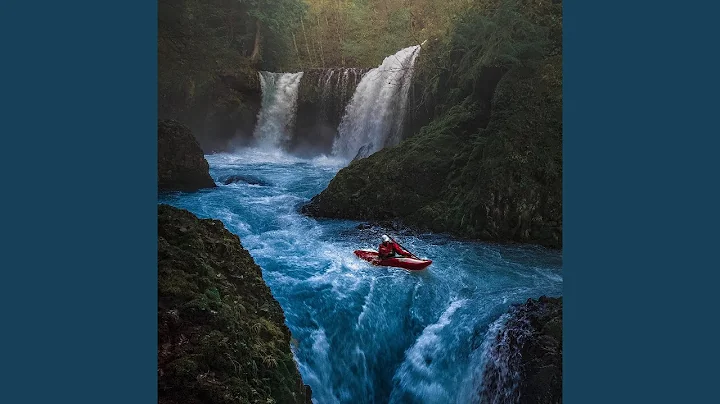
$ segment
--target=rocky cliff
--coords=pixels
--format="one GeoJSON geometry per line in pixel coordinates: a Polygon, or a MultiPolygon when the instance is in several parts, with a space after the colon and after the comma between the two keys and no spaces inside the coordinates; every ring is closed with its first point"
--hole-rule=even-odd
{"type": "Polygon", "coordinates": [[[290,348],[291,334],[285,323],[283,311],[262,278],[262,271],[241,244],[238,236],[230,233],[219,220],[200,220],[190,212],[161,204],[158,208],[158,391],[160,404],[227,403],[310,403],[310,390],[302,381],[290,348]]]}
{"type": "Polygon", "coordinates": [[[199,145],[188,127],[174,120],[166,120],[158,122],[158,190],[163,191],[195,191],[199,189],[216,187],[209,174],[209,166],[199,145]]]}

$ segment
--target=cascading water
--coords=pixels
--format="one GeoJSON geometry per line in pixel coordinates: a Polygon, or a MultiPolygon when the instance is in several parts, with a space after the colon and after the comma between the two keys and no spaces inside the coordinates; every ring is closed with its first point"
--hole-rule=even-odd
{"type": "Polygon", "coordinates": [[[421,47],[417,45],[400,50],[395,54],[387,57],[379,67],[371,70],[362,77],[346,110],[338,130],[339,134],[333,145],[333,155],[347,159],[355,157],[365,157],[387,146],[391,146],[400,142],[399,135],[401,131],[414,64],[421,47]]]}
{"type": "Polygon", "coordinates": [[[303,72],[293,73],[276,73],[261,71],[260,76],[262,95],[262,103],[254,136],[258,146],[269,148],[283,148],[292,136],[297,107],[298,89],[303,72]]]}
{"type": "Polygon", "coordinates": [[[305,79],[316,84],[320,103],[346,102],[359,78],[332,149],[337,158],[317,157],[310,159],[290,156],[281,150],[292,137],[295,122],[300,83],[304,73],[260,73],[263,100],[255,135],[259,148],[248,148],[236,154],[217,154],[205,156],[218,187],[206,192],[166,194],[160,200],[207,218],[220,219],[229,230],[238,235],[262,269],[263,277],[281,306],[294,340],[293,353],[304,382],[312,387],[313,403],[366,404],[508,402],[517,397],[516,351],[504,349],[506,312],[510,305],[541,295],[559,295],[562,291],[561,254],[534,247],[492,245],[456,240],[440,234],[401,234],[403,244],[418,255],[434,259],[431,268],[416,273],[395,268],[375,267],[356,258],[352,251],[359,248],[377,248],[383,229],[361,227],[359,222],[346,220],[317,220],[301,215],[297,208],[324,189],[349,158],[355,157],[362,148],[366,156],[384,147],[398,143],[413,68],[420,46],[413,46],[385,59],[381,66],[366,73],[348,68],[309,73],[305,79]]]}

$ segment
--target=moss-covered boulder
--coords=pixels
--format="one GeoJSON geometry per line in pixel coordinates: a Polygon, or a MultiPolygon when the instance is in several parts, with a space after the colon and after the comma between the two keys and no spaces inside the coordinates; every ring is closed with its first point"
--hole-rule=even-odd
{"type": "Polygon", "coordinates": [[[160,191],[194,191],[204,188],[211,188],[216,186],[209,174],[209,165],[204,156],[203,152],[191,131],[186,125],[174,120],[163,120],[158,123],[158,187],[160,191]]]}
{"type": "Polygon", "coordinates": [[[327,217],[364,219],[377,219],[408,218],[423,207],[437,199],[439,193],[446,187],[445,180],[451,168],[453,157],[462,144],[462,140],[455,132],[459,124],[471,114],[467,111],[459,108],[447,115],[444,119],[425,128],[422,133],[405,141],[396,147],[383,149],[367,158],[355,160],[339,171],[324,191],[314,197],[309,204],[303,207],[303,212],[311,215],[327,217]]]}
{"type": "Polygon", "coordinates": [[[248,252],[243,248],[237,235],[231,233],[217,220],[199,219],[190,212],[161,204],[158,208],[158,384],[159,404],[237,403],[310,403],[310,390],[302,381],[290,348],[291,334],[285,323],[283,311],[262,278],[262,272],[248,252]]]}
{"type": "Polygon", "coordinates": [[[562,127],[561,58],[557,56],[510,69],[498,82],[492,101],[492,109],[487,127],[478,129],[474,121],[480,113],[477,104],[466,102],[454,106],[415,135],[395,147],[382,150],[367,158],[354,161],[338,173],[325,190],[315,197],[303,209],[304,213],[315,216],[368,220],[397,218],[414,227],[485,240],[536,243],[551,247],[562,247],[562,127]]]}
{"type": "Polygon", "coordinates": [[[562,403],[562,298],[549,298],[544,296],[537,299],[529,299],[526,303],[515,306],[510,310],[510,315],[503,327],[493,338],[484,354],[487,358],[483,372],[482,389],[479,393],[482,402],[532,404],[553,404],[562,403]]]}

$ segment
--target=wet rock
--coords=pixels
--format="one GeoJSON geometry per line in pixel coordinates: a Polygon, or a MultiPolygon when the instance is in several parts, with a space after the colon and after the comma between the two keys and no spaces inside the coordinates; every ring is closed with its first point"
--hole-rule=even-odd
{"type": "Polygon", "coordinates": [[[246,183],[252,185],[269,186],[269,184],[263,180],[252,177],[246,176],[236,175],[232,175],[221,180],[225,186],[234,183],[240,183],[238,182],[246,183]]]}
{"type": "Polygon", "coordinates": [[[189,128],[185,125],[173,120],[166,120],[158,122],[158,188],[159,192],[172,191],[183,191],[190,192],[205,188],[212,188],[216,186],[209,174],[209,165],[205,158],[202,150],[189,128]]]}
{"type": "Polygon", "coordinates": [[[371,153],[374,147],[373,143],[369,143],[360,147],[360,148],[356,154],[352,161],[354,161],[362,159],[369,156],[371,153]]]}
{"type": "Polygon", "coordinates": [[[347,105],[354,93],[356,87],[363,75],[369,69],[349,68],[332,68],[328,69],[306,69],[298,90],[298,106],[294,131],[290,145],[290,151],[294,154],[307,157],[315,156],[319,153],[326,154],[331,152],[333,143],[347,105]]]}
{"type": "Polygon", "coordinates": [[[551,298],[543,296],[536,300],[530,298],[526,303],[512,307],[509,318],[502,329],[496,336],[491,351],[486,354],[493,358],[487,361],[483,374],[483,385],[480,394],[481,402],[533,404],[553,404],[562,402],[562,298],[551,298]]]}

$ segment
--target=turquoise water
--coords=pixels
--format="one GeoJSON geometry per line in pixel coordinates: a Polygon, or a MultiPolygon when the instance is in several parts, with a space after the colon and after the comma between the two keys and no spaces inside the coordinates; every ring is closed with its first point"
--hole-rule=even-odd
{"type": "Polygon", "coordinates": [[[220,219],[229,230],[239,235],[243,245],[263,269],[263,276],[285,312],[287,324],[297,342],[293,348],[304,382],[312,386],[314,403],[466,403],[474,401],[478,388],[481,357],[478,353],[488,331],[511,305],[544,295],[559,297],[562,293],[562,257],[560,252],[532,246],[504,246],[455,240],[444,235],[389,233],[418,256],[432,258],[433,264],[424,271],[412,272],[394,268],[374,267],[354,256],[354,249],[378,247],[382,231],[374,229],[358,230],[360,222],[341,220],[319,220],[299,215],[299,207],[325,188],[343,163],[326,158],[301,159],[274,152],[247,150],[237,154],[206,155],[218,188],[191,193],[164,194],[159,202],[187,209],[200,217],[220,219]],[[235,174],[248,180],[224,185],[225,179],[235,174]]]}

